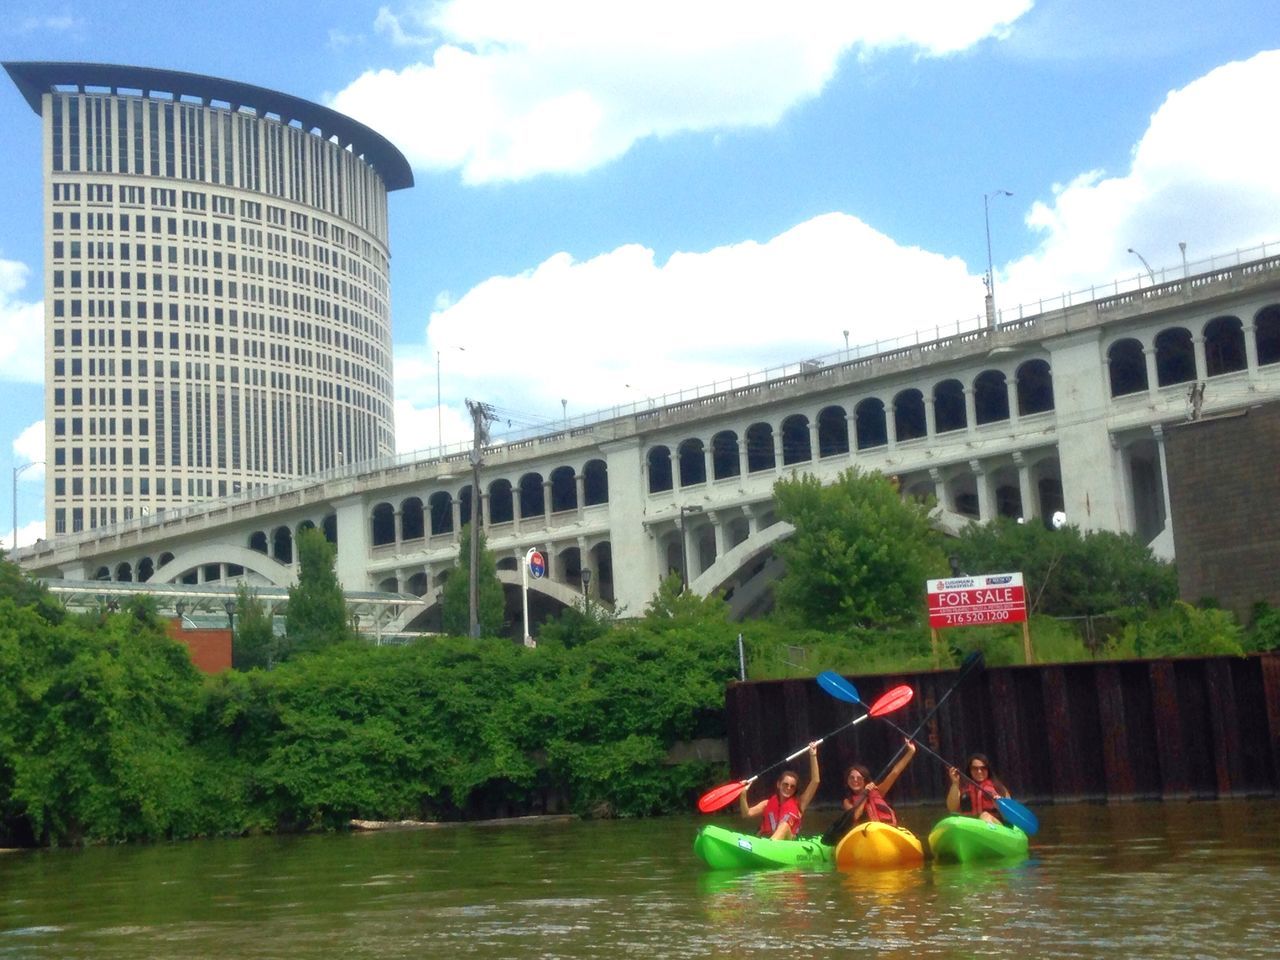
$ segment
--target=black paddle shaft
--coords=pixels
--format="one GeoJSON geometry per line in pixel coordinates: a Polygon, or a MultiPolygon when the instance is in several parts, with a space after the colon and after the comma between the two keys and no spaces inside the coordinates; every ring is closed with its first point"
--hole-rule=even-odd
{"type": "MultiPolygon", "coordinates": [[[[926,714],[909,737],[913,742],[917,738],[951,695],[961,684],[969,672],[976,667],[981,668],[983,664],[983,652],[975,650],[966,657],[961,666],[957,678],[953,683],[926,714]]],[[[905,749],[905,743],[894,754],[874,782],[879,783],[883,781],[902,754],[905,749]]]]}

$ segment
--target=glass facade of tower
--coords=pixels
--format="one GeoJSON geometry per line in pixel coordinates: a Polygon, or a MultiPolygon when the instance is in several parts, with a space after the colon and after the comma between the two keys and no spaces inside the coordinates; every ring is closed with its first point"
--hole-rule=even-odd
{"type": "Polygon", "coordinates": [[[159,94],[141,84],[138,90],[52,87],[41,94],[45,158],[47,522],[52,535],[74,533],[199,500],[216,498],[394,453],[387,185],[377,169],[337,137],[226,101],[159,94]]]}

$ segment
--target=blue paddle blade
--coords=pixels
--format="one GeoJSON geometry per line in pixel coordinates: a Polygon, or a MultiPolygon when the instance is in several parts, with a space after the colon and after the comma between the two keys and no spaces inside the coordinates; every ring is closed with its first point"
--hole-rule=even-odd
{"type": "Polygon", "coordinates": [[[833,671],[827,670],[819,674],[816,679],[824,691],[836,698],[849,703],[861,704],[862,702],[854,685],[833,671]]]}
{"type": "Polygon", "coordinates": [[[1035,835],[1039,829],[1038,818],[1026,806],[1011,798],[1001,798],[995,798],[996,806],[1007,823],[1020,829],[1029,836],[1035,835]]]}

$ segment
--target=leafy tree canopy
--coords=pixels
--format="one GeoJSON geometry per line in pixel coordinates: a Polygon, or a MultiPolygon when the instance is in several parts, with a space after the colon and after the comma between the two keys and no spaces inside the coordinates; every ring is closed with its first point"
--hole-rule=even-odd
{"type": "Polygon", "coordinates": [[[1003,517],[987,523],[970,525],[950,547],[961,568],[970,574],[1021,571],[1026,585],[1029,611],[1058,616],[1076,616],[1109,612],[1127,608],[1163,607],[1172,603],[1178,595],[1175,567],[1158,559],[1133,535],[1099,531],[1082,534],[1078,527],[1068,526],[1053,531],[1038,523],[1021,524],[1003,517]]]}
{"type": "MultiPolygon", "coordinates": [[[[468,636],[470,629],[469,588],[470,580],[470,554],[471,532],[470,524],[465,524],[461,530],[458,563],[447,579],[442,594],[442,621],[445,632],[455,636],[468,636]]],[[[502,636],[505,624],[505,601],[502,584],[497,577],[495,557],[487,548],[483,532],[478,532],[477,572],[478,594],[477,600],[480,635],[488,637],[502,636]]]]}
{"type": "Polygon", "coordinates": [[[816,628],[838,631],[851,627],[888,626],[917,622],[924,613],[925,580],[945,573],[946,565],[924,503],[902,499],[895,485],[879,472],[865,473],[854,467],[842,472],[834,483],[825,485],[809,474],[779,481],[775,487],[778,516],[797,528],[792,536],[777,543],[776,552],[786,565],[786,574],[774,588],[778,614],[816,628]]]}
{"type": "Polygon", "coordinates": [[[353,638],[354,634],[348,621],[344,594],[335,572],[336,548],[326,540],[322,532],[312,526],[300,530],[297,539],[299,566],[298,582],[290,588],[286,614],[286,633],[289,651],[293,653],[310,653],[353,638]]]}

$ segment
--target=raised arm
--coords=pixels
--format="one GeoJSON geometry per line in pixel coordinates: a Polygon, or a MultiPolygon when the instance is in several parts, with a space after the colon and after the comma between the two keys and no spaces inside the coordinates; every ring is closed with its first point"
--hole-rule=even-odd
{"type": "Polygon", "coordinates": [[[953,813],[958,813],[960,810],[960,789],[959,782],[960,778],[959,771],[954,767],[949,767],[948,772],[950,783],[946,799],[946,805],[948,810],[953,813]]]}
{"type": "Polygon", "coordinates": [[[814,741],[809,744],[810,775],[808,784],[802,794],[798,799],[798,804],[802,812],[806,810],[816,793],[820,783],[820,772],[818,760],[818,742],[814,741]]]}
{"type": "Polygon", "coordinates": [[[916,752],[916,747],[914,741],[907,739],[904,753],[894,765],[884,779],[882,783],[877,785],[881,794],[887,794],[896,781],[912,760],[916,752]]]}

